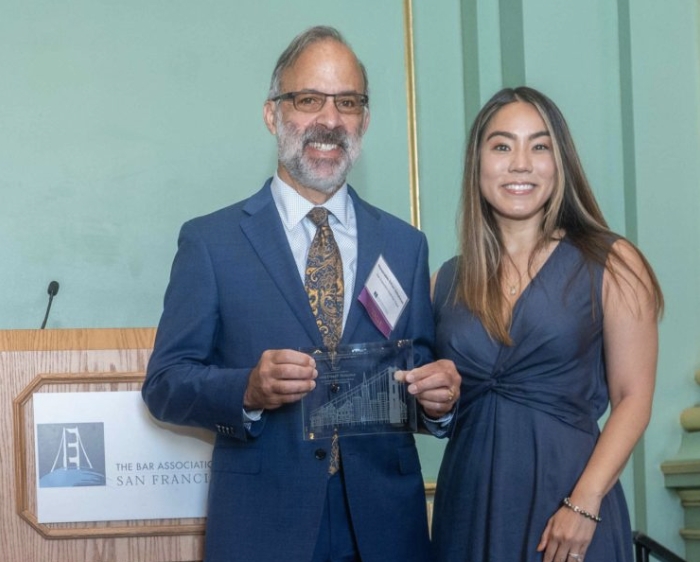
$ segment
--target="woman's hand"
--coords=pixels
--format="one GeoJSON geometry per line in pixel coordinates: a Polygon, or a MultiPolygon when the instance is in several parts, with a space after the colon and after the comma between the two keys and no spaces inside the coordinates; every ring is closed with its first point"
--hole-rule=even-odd
{"type": "Polygon", "coordinates": [[[595,532],[597,523],[566,507],[561,507],[549,520],[537,548],[537,552],[544,552],[543,562],[582,562],[585,558],[585,554],[595,532]]]}

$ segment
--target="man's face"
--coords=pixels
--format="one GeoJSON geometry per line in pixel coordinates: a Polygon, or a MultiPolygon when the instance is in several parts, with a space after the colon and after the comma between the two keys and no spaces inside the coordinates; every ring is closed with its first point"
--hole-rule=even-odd
{"type": "MultiPolygon", "coordinates": [[[[350,169],[360,153],[362,137],[370,120],[367,109],[359,114],[347,114],[338,112],[333,98],[327,98],[323,107],[316,113],[306,113],[295,109],[291,100],[266,103],[264,113],[266,123],[271,132],[277,135],[279,165],[278,172],[281,178],[304,196],[314,201],[325,200],[339,187],[343,184],[350,169]]],[[[361,71],[353,54],[347,47],[330,40],[311,44],[282,76],[281,93],[312,90],[329,94],[352,93],[364,93],[364,84],[361,71]]]]}

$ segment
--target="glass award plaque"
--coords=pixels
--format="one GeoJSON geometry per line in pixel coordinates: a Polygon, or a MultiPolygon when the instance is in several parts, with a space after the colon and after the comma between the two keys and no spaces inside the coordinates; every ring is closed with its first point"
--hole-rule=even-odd
{"type": "Polygon", "coordinates": [[[415,432],[417,428],[417,406],[415,397],[408,393],[406,383],[394,380],[394,373],[398,370],[409,370],[413,368],[413,353],[412,340],[393,341],[344,345],[330,351],[326,348],[304,348],[299,350],[312,356],[315,360],[318,373],[316,388],[302,399],[302,414],[305,440],[329,438],[336,432],[340,435],[354,435],[401,432],[415,432]]]}

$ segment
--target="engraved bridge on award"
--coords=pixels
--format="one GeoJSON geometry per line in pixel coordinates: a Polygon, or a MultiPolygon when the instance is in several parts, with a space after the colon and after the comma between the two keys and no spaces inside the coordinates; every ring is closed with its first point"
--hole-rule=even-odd
{"type": "Polygon", "coordinates": [[[398,368],[391,366],[368,378],[364,374],[362,382],[350,390],[342,393],[333,399],[311,410],[309,418],[311,429],[317,431],[327,427],[372,424],[404,425],[408,418],[408,409],[406,403],[406,385],[395,380],[394,374],[398,368]]]}

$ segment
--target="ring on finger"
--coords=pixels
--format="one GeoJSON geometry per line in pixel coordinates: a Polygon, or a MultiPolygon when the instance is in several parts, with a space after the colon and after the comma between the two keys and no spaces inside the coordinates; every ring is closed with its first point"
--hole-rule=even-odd
{"type": "Polygon", "coordinates": [[[572,553],[570,552],[567,556],[579,562],[581,562],[583,559],[583,555],[578,553],[572,553]]]}
{"type": "Polygon", "coordinates": [[[451,388],[447,391],[449,392],[448,397],[449,401],[451,401],[453,400],[455,395],[454,396],[454,392],[451,388]]]}

